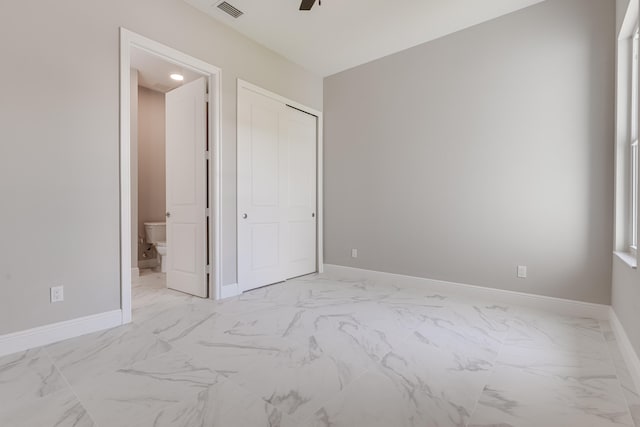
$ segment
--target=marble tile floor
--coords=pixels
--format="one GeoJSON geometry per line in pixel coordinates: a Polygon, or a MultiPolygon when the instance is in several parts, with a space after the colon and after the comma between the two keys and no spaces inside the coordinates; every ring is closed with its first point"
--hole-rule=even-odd
{"type": "Polygon", "coordinates": [[[640,426],[640,399],[608,323],[587,318],[573,318],[517,307],[435,293],[428,290],[367,281],[337,281],[315,274],[218,302],[199,299],[166,289],[163,274],[146,272],[133,287],[134,314],[132,324],[0,358],[0,427],[132,426],[289,427],[489,427],[579,427],[640,426]]]}

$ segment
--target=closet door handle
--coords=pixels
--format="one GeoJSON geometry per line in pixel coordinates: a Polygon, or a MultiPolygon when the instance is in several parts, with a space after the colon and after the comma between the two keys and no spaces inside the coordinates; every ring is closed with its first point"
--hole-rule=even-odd
{"type": "Polygon", "coordinates": [[[170,212],[166,212],[166,214],[165,214],[168,219],[171,215],[171,213],[170,212]]]}
{"type": "Polygon", "coordinates": [[[312,213],[311,217],[312,215],[312,218],[315,218],[315,213],[312,213]]]}
{"type": "Polygon", "coordinates": [[[243,216],[242,217],[243,219],[247,219],[248,217],[249,216],[245,213],[241,215],[243,216]]]}

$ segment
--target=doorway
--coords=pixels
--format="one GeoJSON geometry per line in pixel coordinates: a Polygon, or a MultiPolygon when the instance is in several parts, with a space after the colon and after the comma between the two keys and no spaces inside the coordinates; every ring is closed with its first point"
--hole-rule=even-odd
{"type": "Polygon", "coordinates": [[[177,290],[202,297],[218,298],[220,282],[220,213],[219,196],[220,80],[221,74],[218,68],[124,29],[121,29],[121,119],[120,152],[121,182],[121,303],[124,323],[130,322],[132,315],[132,278],[138,271],[137,254],[150,250],[148,258],[141,258],[151,264],[165,258],[165,266],[155,265],[156,269],[166,271],[167,284],[177,290]],[[166,198],[154,204],[163,206],[165,212],[157,212],[142,222],[136,221],[138,193],[138,147],[132,133],[137,127],[132,103],[137,97],[137,80],[164,100],[166,119],[166,198]],[[162,236],[150,234],[149,230],[157,232],[162,223],[166,224],[166,248],[161,244],[162,236]],[[172,84],[165,76],[170,69],[175,76],[172,84]],[[135,72],[135,68],[144,68],[143,72],[135,72]],[[166,249],[166,257],[158,255],[166,249]]]}

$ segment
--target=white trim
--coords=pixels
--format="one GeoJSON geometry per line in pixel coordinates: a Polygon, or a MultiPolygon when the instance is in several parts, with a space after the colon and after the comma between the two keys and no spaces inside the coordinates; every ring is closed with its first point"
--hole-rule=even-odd
{"type": "Polygon", "coordinates": [[[625,16],[618,35],[618,40],[633,37],[638,21],[638,15],[640,4],[639,0],[633,0],[628,2],[628,7],[625,13],[625,16]]]}
{"type": "Polygon", "coordinates": [[[631,268],[634,269],[638,268],[637,267],[637,259],[635,255],[628,252],[616,251],[614,251],[614,255],[616,256],[623,262],[631,268]]]}
{"type": "Polygon", "coordinates": [[[239,286],[237,283],[233,283],[235,284],[225,285],[221,287],[221,294],[220,299],[224,299],[233,297],[241,294],[239,286]]]}
{"type": "Polygon", "coordinates": [[[309,107],[241,79],[237,80],[237,94],[243,88],[268,97],[313,115],[317,117],[317,204],[316,208],[317,226],[317,239],[316,244],[317,264],[317,269],[319,273],[324,273],[324,258],[323,254],[324,248],[324,213],[323,208],[324,204],[323,181],[323,170],[324,166],[323,153],[323,112],[309,107]]]}
{"type": "Polygon", "coordinates": [[[56,342],[86,334],[111,328],[122,325],[122,310],[115,310],[98,314],[55,323],[30,329],[0,336],[0,357],[6,355],[11,354],[46,345],[56,342]]]}
{"type": "Polygon", "coordinates": [[[136,278],[139,278],[140,274],[140,268],[136,267],[135,268],[131,268],[131,274],[132,280],[136,278]]]}
{"type": "Polygon", "coordinates": [[[487,298],[494,302],[539,309],[568,316],[583,317],[588,317],[600,320],[608,320],[610,307],[611,306],[545,296],[458,283],[396,274],[334,265],[326,264],[325,269],[325,274],[331,277],[359,280],[367,280],[391,282],[395,285],[410,288],[427,288],[434,291],[466,297],[472,297],[487,298]]]}
{"type": "Polygon", "coordinates": [[[209,293],[211,298],[219,299],[222,280],[221,261],[222,255],[220,238],[221,222],[220,196],[221,180],[220,166],[221,108],[221,69],[121,27],[120,32],[120,219],[121,223],[120,230],[121,303],[123,324],[130,322],[132,317],[131,296],[131,276],[129,272],[131,268],[131,219],[130,215],[131,175],[130,163],[131,159],[130,122],[130,56],[132,47],[140,49],[203,75],[207,78],[209,93],[209,130],[210,152],[213,160],[209,164],[210,198],[213,215],[209,216],[210,233],[209,240],[213,245],[210,255],[209,264],[215,268],[209,282],[209,293]]]}
{"type": "Polygon", "coordinates": [[[627,335],[613,308],[611,306],[609,314],[610,314],[609,320],[620,350],[625,361],[637,390],[640,390],[640,360],[627,335]]]}

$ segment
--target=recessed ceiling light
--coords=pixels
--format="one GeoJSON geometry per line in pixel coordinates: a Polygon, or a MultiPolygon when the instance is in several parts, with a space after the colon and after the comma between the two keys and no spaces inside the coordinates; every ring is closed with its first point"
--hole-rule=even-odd
{"type": "Polygon", "coordinates": [[[184,76],[180,74],[175,73],[170,75],[170,78],[176,81],[182,81],[184,80],[184,76]]]}

